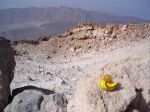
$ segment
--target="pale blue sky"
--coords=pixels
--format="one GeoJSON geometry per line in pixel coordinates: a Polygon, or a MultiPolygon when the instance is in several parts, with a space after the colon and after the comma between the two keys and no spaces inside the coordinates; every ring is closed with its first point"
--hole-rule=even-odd
{"type": "Polygon", "coordinates": [[[75,8],[79,8],[91,10],[95,10],[103,12],[106,12],[118,15],[118,14],[121,15],[133,16],[142,18],[149,19],[150,21],[150,0],[0,0],[0,7],[1,9],[6,8],[16,8],[33,7],[43,7],[58,6],[56,7],[62,6],[66,6],[75,8]]]}

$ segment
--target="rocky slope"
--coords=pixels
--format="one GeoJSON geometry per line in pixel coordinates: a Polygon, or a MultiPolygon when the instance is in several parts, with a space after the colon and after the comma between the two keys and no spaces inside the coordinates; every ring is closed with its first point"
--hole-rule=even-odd
{"type": "Polygon", "coordinates": [[[98,112],[109,111],[111,110],[115,112],[130,111],[134,108],[137,110],[142,111],[143,109],[148,110],[149,96],[149,76],[150,70],[149,72],[150,64],[149,66],[150,46],[150,24],[125,24],[123,25],[109,24],[105,26],[100,26],[93,24],[78,24],[78,25],[60,35],[49,37],[45,37],[41,38],[37,41],[20,41],[12,43],[12,47],[16,50],[16,54],[15,59],[17,64],[16,65],[15,76],[13,81],[11,85],[11,90],[25,86],[35,86],[39,88],[42,88],[55,91],[57,93],[64,93],[67,98],[69,102],[68,111],[87,112],[95,112],[94,108],[98,112]],[[96,85],[98,79],[102,71],[109,72],[113,76],[115,80],[119,82],[122,88],[113,92],[108,92],[99,90],[96,85]],[[136,108],[140,100],[144,106],[136,108]],[[86,79],[77,86],[77,92],[76,90],[76,86],[78,82],[83,79],[86,79]],[[141,100],[146,99],[144,102],[141,100]],[[75,92],[75,98],[73,97],[75,92]],[[135,101],[137,103],[131,103],[135,101]]]}

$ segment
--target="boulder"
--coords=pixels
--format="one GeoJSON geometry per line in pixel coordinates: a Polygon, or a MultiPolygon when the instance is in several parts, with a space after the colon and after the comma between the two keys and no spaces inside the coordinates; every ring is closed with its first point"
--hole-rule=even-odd
{"type": "Polygon", "coordinates": [[[150,100],[150,53],[143,53],[139,54],[139,53],[133,55],[125,57],[124,59],[111,63],[108,64],[102,68],[103,69],[98,70],[99,74],[104,72],[105,73],[109,73],[113,77],[114,81],[119,83],[119,86],[113,91],[105,91],[98,88],[97,83],[100,77],[100,75],[92,75],[87,78],[83,80],[78,84],[74,99],[68,103],[68,112],[131,112],[135,111],[144,112],[150,112],[150,104],[149,106],[150,100]]]}
{"type": "Polygon", "coordinates": [[[126,25],[121,25],[123,26],[119,29],[122,31],[126,31],[128,26],[125,24],[126,25]]]}
{"type": "Polygon", "coordinates": [[[84,30],[82,31],[81,31],[77,33],[75,33],[73,38],[76,39],[81,40],[92,39],[93,37],[93,31],[91,30],[84,30]]]}
{"type": "Polygon", "coordinates": [[[56,93],[53,91],[48,90],[32,86],[24,86],[26,87],[19,88],[13,91],[13,98],[11,103],[5,108],[4,112],[67,112],[67,100],[64,94],[56,93]]]}
{"type": "Polygon", "coordinates": [[[74,39],[80,39],[78,40],[82,39],[85,39],[86,35],[86,31],[80,31],[80,33],[77,33],[74,35],[74,39]]]}
{"type": "Polygon", "coordinates": [[[8,102],[8,98],[10,94],[10,84],[14,76],[15,61],[14,58],[14,52],[10,45],[10,42],[7,40],[1,37],[0,38],[0,112],[7,106],[8,102]]]}

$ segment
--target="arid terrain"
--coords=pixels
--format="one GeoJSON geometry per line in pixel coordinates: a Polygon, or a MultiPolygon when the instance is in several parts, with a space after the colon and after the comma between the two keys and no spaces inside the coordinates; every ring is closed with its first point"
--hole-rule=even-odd
{"type": "MultiPolygon", "coordinates": [[[[105,26],[101,26],[94,24],[79,24],[71,29],[59,35],[47,37],[42,37],[36,41],[27,40],[19,41],[12,42],[12,46],[15,50],[15,57],[16,63],[15,72],[14,78],[11,84],[11,90],[25,86],[34,86],[45,89],[52,90],[58,93],[64,93],[69,103],[67,108],[69,112],[110,112],[112,106],[107,102],[115,97],[117,99],[116,104],[120,104],[119,106],[115,105],[114,109],[112,109],[112,112],[120,112],[125,111],[129,112],[134,110],[138,110],[135,112],[148,112],[149,110],[150,94],[146,92],[150,90],[149,86],[150,82],[150,29],[150,24],[123,24],[119,25],[113,24],[108,24],[105,26]],[[136,96],[135,89],[139,90],[138,86],[133,84],[129,85],[125,83],[129,81],[123,77],[126,73],[119,75],[120,72],[111,72],[111,69],[116,70],[120,70],[121,66],[125,66],[129,67],[127,62],[131,60],[131,65],[137,67],[139,63],[144,63],[145,61],[144,67],[146,76],[139,75],[144,83],[145,80],[145,86],[143,89],[143,82],[139,84],[143,90],[143,94],[146,99],[146,104],[142,107],[133,106],[133,108],[129,106],[133,100],[137,98],[136,96]],[[113,78],[123,86],[123,90],[113,92],[101,92],[99,88],[95,86],[91,86],[89,85],[97,83],[99,77],[102,72],[109,73],[113,76],[113,78]],[[90,91],[100,91],[101,93],[101,96],[106,97],[105,104],[102,108],[103,103],[92,103],[97,101],[92,94],[96,95],[90,91]],[[93,82],[87,82],[87,87],[85,82],[90,78],[88,77],[94,77],[93,82]],[[123,99],[118,96],[123,96],[128,99],[123,99]],[[101,110],[96,105],[100,104],[101,110]],[[90,103],[87,102],[89,98],[90,103]],[[93,111],[94,108],[98,110],[93,111]],[[95,81],[95,76],[97,77],[95,81]]],[[[132,78],[134,76],[132,80],[139,77],[130,72],[129,76],[132,78]]],[[[135,73],[140,74],[142,69],[137,69],[137,71],[131,67],[135,73]]],[[[130,78],[129,83],[132,82],[130,78]]],[[[141,81],[138,78],[137,81],[141,81]]],[[[65,112],[64,110],[59,112],[65,112]]]]}

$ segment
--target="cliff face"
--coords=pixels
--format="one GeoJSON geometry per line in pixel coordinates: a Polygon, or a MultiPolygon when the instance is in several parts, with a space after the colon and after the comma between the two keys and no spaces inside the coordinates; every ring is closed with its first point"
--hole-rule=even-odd
{"type": "MultiPolygon", "coordinates": [[[[51,90],[55,93],[64,93],[69,102],[68,106],[66,101],[62,95],[58,98],[61,104],[55,106],[59,108],[55,108],[54,104],[58,103],[52,100],[51,99],[52,103],[48,103],[47,109],[54,106],[54,110],[60,108],[58,109],[62,109],[64,104],[65,110],[66,112],[66,104],[68,107],[68,111],[71,112],[99,112],[103,111],[122,112],[129,112],[134,110],[138,111],[149,112],[149,83],[150,79],[149,75],[150,71],[149,70],[150,66],[149,62],[150,56],[150,24],[125,24],[119,25],[113,24],[109,24],[105,26],[99,26],[95,24],[79,24],[71,29],[61,34],[54,36],[46,37],[42,37],[35,41],[29,41],[27,40],[12,42],[12,46],[16,53],[15,59],[17,63],[16,65],[15,76],[13,81],[11,85],[11,90],[18,88],[31,85],[31,87],[36,86],[36,91],[39,87],[47,90],[51,90]],[[116,91],[110,92],[100,90],[96,85],[100,75],[102,72],[109,73],[114,79],[116,81],[120,83],[120,87],[116,91]]],[[[24,97],[20,97],[24,94],[28,97],[30,90],[21,93],[15,96],[14,101],[18,102],[22,99],[26,101],[24,97]]],[[[39,102],[39,95],[45,98],[42,94],[38,92],[36,97],[31,98],[32,105],[34,101],[39,102]]],[[[14,109],[19,108],[19,106],[14,103],[8,108],[14,109]]],[[[28,106],[28,101],[27,104],[21,103],[21,108],[28,106]]],[[[51,94],[46,97],[52,98],[56,94],[51,94]]],[[[42,101],[47,102],[46,98],[42,101]]],[[[43,105],[42,108],[46,108],[43,105]]],[[[32,106],[30,109],[33,110],[32,106]]]]}

